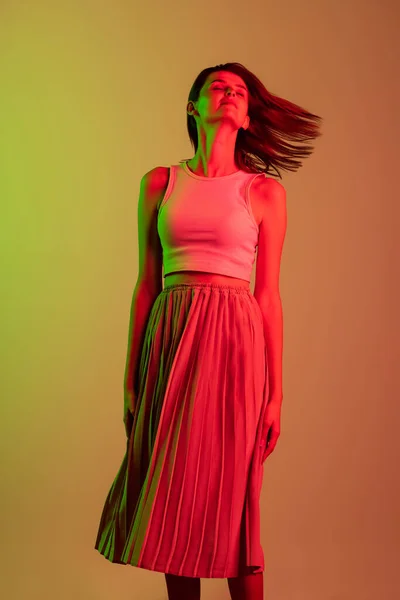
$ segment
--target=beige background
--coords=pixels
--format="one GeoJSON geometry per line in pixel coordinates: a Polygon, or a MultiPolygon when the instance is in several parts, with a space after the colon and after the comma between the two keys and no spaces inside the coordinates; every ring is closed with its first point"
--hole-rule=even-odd
{"type": "MultiPolygon", "coordinates": [[[[250,2],[158,2],[87,1],[2,2],[0,10],[1,230],[2,301],[1,320],[1,564],[2,597],[8,600],[98,600],[121,599],[166,600],[164,574],[110,563],[93,549],[101,508],[126,448],[122,414],[122,386],[131,295],[137,274],[137,205],[140,177],[155,165],[168,165],[193,155],[186,132],[186,99],[195,76],[205,67],[232,60],[244,63],[272,91],[324,117],[323,134],[299,173],[283,175],[288,200],[288,230],[282,259],[281,292],[284,309],[284,391],[281,438],[265,465],[262,499],[262,541],[266,562],[264,582],[266,600],[394,600],[400,597],[398,570],[400,548],[399,495],[399,217],[398,150],[399,128],[399,3],[393,0],[250,2]]],[[[203,599],[229,599],[226,580],[202,580],[203,599]]]]}

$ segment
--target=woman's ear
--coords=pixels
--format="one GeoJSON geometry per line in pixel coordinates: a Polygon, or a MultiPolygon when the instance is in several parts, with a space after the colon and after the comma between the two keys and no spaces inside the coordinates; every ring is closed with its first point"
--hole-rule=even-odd
{"type": "Polygon", "coordinates": [[[198,113],[197,112],[194,104],[193,101],[189,101],[187,105],[187,113],[191,115],[191,116],[195,116],[193,115],[198,113]]]}

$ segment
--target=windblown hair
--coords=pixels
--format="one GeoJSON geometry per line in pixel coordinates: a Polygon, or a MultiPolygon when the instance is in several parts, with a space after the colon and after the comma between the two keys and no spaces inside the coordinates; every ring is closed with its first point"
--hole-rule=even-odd
{"type": "MultiPolygon", "coordinates": [[[[302,165],[301,159],[307,158],[313,151],[312,145],[303,143],[313,140],[321,135],[320,126],[322,118],[289,101],[272,94],[256,76],[240,63],[232,62],[206,68],[196,77],[189,94],[188,101],[197,101],[201,90],[208,76],[215,71],[228,71],[236,74],[242,78],[249,90],[248,107],[248,112],[250,123],[247,130],[240,128],[237,135],[235,150],[235,162],[241,170],[248,172],[262,172],[267,174],[271,173],[270,169],[274,169],[278,177],[282,178],[279,168],[288,171],[297,171],[302,165]]],[[[190,139],[196,153],[198,144],[197,124],[194,117],[187,113],[187,128],[190,139]]]]}

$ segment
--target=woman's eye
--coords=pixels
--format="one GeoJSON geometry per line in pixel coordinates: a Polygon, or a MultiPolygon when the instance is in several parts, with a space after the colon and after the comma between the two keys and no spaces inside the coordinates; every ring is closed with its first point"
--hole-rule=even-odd
{"type": "MultiPolygon", "coordinates": [[[[215,90],[221,90],[224,88],[218,87],[215,87],[211,89],[215,90]]],[[[237,95],[244,97],[244,94],[239,92],[237,92],[237,95]]]]}

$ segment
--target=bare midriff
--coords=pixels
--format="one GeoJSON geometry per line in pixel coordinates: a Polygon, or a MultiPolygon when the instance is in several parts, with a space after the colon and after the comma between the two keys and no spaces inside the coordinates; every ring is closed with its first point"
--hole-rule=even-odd
{"type": "Polygon", "coordinates": [[[168,274],[164,278],[164,286],[185,283],[213,283],[223,285],[230,285],[238,287],[250,288],[250,283],[246,280],[213,273],[196,271],[182,271],[168,274]]]}

